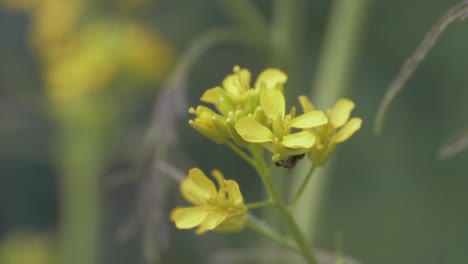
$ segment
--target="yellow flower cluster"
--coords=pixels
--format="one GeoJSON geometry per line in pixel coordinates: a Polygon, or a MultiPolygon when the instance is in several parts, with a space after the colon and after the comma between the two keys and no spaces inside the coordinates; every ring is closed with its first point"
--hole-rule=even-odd
{"type": "Polygon", "coordinates": [[[204,106],[189,109],[189,112],[196,115],[195,119],[188,121],[190,125],[202,134],[218,143],[232,142],[243,148],[251,151],[260,146],[271,152],[273,161],[278,161],[284,158],[308,153],[311,160],[317,165],[323,165],[334,148],[336,144],[345,141],[361,127],[361,119],[353,118],[348,122],[351,110],[355,107],[349,99],[340,99],[335,107],[326,114],[314,108],[311,102],[304,96],[298,97],[304,112],[296,117],[296,110],[293,106],[290,111],[286,113],[286,104],[284,94],[284,85],[287,80],[287,75],[279,69],[269,68],[260,73],[253,88],[250,87],[251,73],[246,69],[235,66],[234,73],[229,75],[224,79],[222,87],[209,88],[201,97],[201,101],[214,105],[217,111],[204,106]],[[338,127],[342,129],[337,132],[338,127]]]}
{"type": "MultiPolygon", "coordinates": [[[[237,152],[246,151],[253,155],[243,158],[250,159],[263,158],[263,149],[272,153],[272,161],[281,166],[287,167],[294,161],[307,154],[310,160],[317,166],[323,166],[337,144],[346,141],[361,127],[362,122],[360,118],[349,118],[355,104],[347,99],[340,99],[326,114],[316,109],[307,97],[299,95],[299,101],[303,111],[302,115],[296,115],[296,110],[293,106],[290,111],[286,113],[286,103],[284,95],[284,86],[288,76],[279,69],[269,68],[260,73],[253,87],[250,86],[251,74],[248,70],[235,66],[232,73],[225,78],[221,86],[209,89],[201,96],[201,101],[213,105],[216,110],[203,106],[188,109],[196,117],[188,123],[197,131],[218,143],[226,143],[237,152]]],[[[188,176],[180,185],[180,190],[185,199],[192,203],[193,207],[179,207],[173,210],[170,217],[178,229],[187,229],[198,227],[196,233],[200,234],[210,230],[217,231],[238,231],[245,227],[247,209],[237,183],[233,180],[225,180],[220,171],[214,171],[213,175],[218,183],[218,190],[213,182],[206,177],[200,169],[191,169],[188,176]]]]}
{"type": "Polygon", "coordinates": [[[212,174],[218,182],[218,190],[212,181],[198,168],[194,168],[189,171],[188,178],[181,182],[180,186],[180,190],[185,199],[194,205],[191,207],[177,207],[171,212],[170,219],[175,223],[177,228],[182,229],[189,229],[199,226],[195,233],[200,234],[210,230],[225,232],[238,231],[244,228],[246,223],[246,215],[247,209],[244,203],[243,197],[236,182],[232,180],[225,180],[223,175],[217,170],[213,171],[212,174]]]}

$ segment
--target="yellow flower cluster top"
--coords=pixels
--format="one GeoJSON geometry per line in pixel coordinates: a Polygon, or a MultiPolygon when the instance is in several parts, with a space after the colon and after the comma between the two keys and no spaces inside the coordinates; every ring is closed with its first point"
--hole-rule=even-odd
{"type": "Polygon", "coordinates": [[[189,229],[199,226],[195,233],[202,234],[209,230],[222,231],[238,231],[244,228],[246,221],[246,209],[243,198],[238,185],[234,180],[225,180],[221,172],[216,170],[211,172],[217,181],[219,189],[217,189],[214,183],[198,168],[194,168],[189,171],[188,178],[183,181],[180,185],[180,190],[185,199],[194,205],[191,207],[177,207],[171,212],[170,219],[175,223],[177,228],[182,229],[189,229]]]}
{"type": "Polygon", "coordinates": [[[309,153],[310,159],[317,165],[323,165],[334,148],[336,144],[345,141],[360,128],[362,122],[360,118],[354,118],[348,121],[351,112],[354,107],[354,103],[347,99],[340,99],[332,110],[327,115],[322,111],[316,110],[306,96],[300,96],[299,101],[305,113],[296,116],[296,110],[293,106],[289,112],[287,112],[284,94],[284,85],[287,80],[287,75],[279,69],[269,68],[260,73],[253,87],[250,86],[251,74],[248,70],[235,65],[234,73],[227,76],[224,80],[221,87],[215,87],[207,90],[201,98],[202,102],[214,105],[216,111],[204,106],[189,109],[189,112],[196,115],[195,119],[188,121],[190,125],[202,134],[218,143],[231,142],[251,152],[261,147],[272,153],[272,161],[278,161],[287,157],[309,153]]]}

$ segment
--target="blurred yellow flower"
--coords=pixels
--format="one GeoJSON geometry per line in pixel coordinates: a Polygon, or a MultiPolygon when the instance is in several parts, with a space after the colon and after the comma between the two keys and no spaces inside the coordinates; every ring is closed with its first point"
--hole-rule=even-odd
{"type": "Polygon", "coordinates": [[[195,233],[201,234],[211,230],[216,231],[240,231],[245,227],[247,210],[245,206],[243,198],[238,185],[234,180],[225,180],[221,172],[216,170],[211,172],[217,181],[219,189],[217,189],[214,183],[198,168],[194,168],[189,171],[188,178],[181,182],[180,186],[180,190],[185,199],[195,206],[189,207],[177,207],[170,213],[170,218],[175,224],[178,229],[189,229],[199,226],[195,233]]]}
{"type": "Polygon", "coordinates": [[[124,71],[132,73],[142,79],[153,81],[160,81],[166,76],[173,60],[174,60],[174,53],[172,49],[166,41],[160,37],[160,35],[141,25],[129,23],[117,38],[118,43],[120,43],[119,51],[122,56],[123,64],[125,68],[124,71]]]}
{"type": "Polygon", "coordinates": [[[79,98],[91,91],[106,88],[114,77],[117,71],[120,61],[117,46],[116,48],[114,33],[102,25],[92,25],[76,35],[73,42],[65,48],[61,54],[51,59],[46,67],[45,78],[49,96],[55,101],[60,102],[68,102],[73,99],[79,98]]]}
{"type": "Polygon", "coordinates": [[[134,78],[155,81],[161,80],[169,69],[172,59],[172,51],[168,45],[155,34],[135,24],[122,24],[116,21],[107,21],[109,22],[92,23],[82,28],[68,45],[64,46],[61,52],[50,58],[46,66],[46,79],[49,96],[55,101],[65,103],[87,94],[92,91],[104,89],[116,84],[111,82],[118,77],[134,78]]]}
{"type": "Polygon", "coordinates": [[[297,155],[305,153],[315,144],[315,137],[311,132],[307,131],[292,132],[292,128],[303,129],[307,129],[323,125],[327,123],[327,118],[323,112],[319,111],[311,111],[296,117],[294,107],[289,114],[285,115],[286,105],[284,96],[279,90],[273,89],[267,89],[262,91],[260,99],[260,104],[268,121],[264,123],[260,122],[252,116],[248,116],[241,119],[235,125],[236,130],[245,141],[253,143],[263,143],[264,147],[273,153],[272,161],[277,161],[284,157],[297,155]]]}
{"type": "Polygon", "coordinates": [[[25,12],[31,17],[30,37],[30,41],[35,50],[39,52],[40,59],[45,59],[49,53],[55,53],[58,48],[66,42],[68,37],[73,33],[77,26],[81,14],[86,4],[87,0],[69,0],[65,1],[61,0],[0,0],[1,4],[8,8],[25,12]]]}
{"type": "MultiPolygon", "coordinates": [[[[328,123],[322,126],[316,127],[311,130],[314,134],[316,138],[316,143],[308,154],[311,161],[318,166],[323,166],[332,152],[334,151],[336,144],[341,143],[347,140],[358,130],[359,130],[362,124],[362,119],[355,117],[350,119],[351,113],[355,106],[351,100],[347,99],[339,99],[336,103],[333,108],[328,111],[328,123]]],[[[302,108],[305,113],[313,112],[315,108],[306,96],[300,96],[299,98],[302,108]]]]}
{"type": "MultiPolygon", "coordinates": [[[[89,6],[89,0],[0,0],[0,4],[12,9],[24,11],[31,17],[31,25],[29,31],[30,43],[44,68],[44,79],[46,83],[48,95],[53,101],[65,103],[78,98],[91,92],[116,85],[112,82],[121,77],[137,81],[160,81],[166,76],[173,60],[173,49],[158,34],[139,24],[119,19],[106,19],[91,20],[83,19],[84,14],[89,6]]],[[[124,0],[119,3],[134,6],[142,5],[146,0],[124,0]]]]}
{"type": "Polygon", "coordinates": [[[41,0],[36,2],[34,6],[30,11],[32,14],[32,22],[30,31],[31,42],[34,48],[42,59],[46,59],[49,53],[53,53],[55,49],[66,43],[75,31],[78,25],[80,17],[85,6],[86,1],[80,0],[69,0],[65,1],[61,0],[41,0]]]}
{"type": "Polygon", "coordinates": [[[47,234],[38,234],[30,232],[21,232],[17,231],[6,236],[4,240],[0,242],[0,264],[52,264],[56,263],[56,252],[50,238],[47,234]]]}

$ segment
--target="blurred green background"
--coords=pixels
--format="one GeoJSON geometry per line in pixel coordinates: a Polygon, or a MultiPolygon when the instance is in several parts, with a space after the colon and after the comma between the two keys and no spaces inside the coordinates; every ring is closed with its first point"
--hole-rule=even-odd
{"type": "MultiPolygon", "coordinates": [[[[283,66],[289,75],[286,91],[291,87],[290,99],[309,90],[314,80],[332,1],[319,0],[297,1],[303,7],[297,10],[299,29],[291,63],[284,63],[268,50],[268,32],[258,37],[265,42],[241,44],[228,40],[207,50],[193,62],[187,63],[187,50],[192,49],[201,35],[215,28],[230,27],[243,29],[233,10],[235,1],[147,0],[72,0],[0,0],[0,264],[33,264],[54,263],[59,250],[73,259],[80,258],[88,248],[80,241],[91,241],[100,263],[169,263],[207,263],[212,256],[227,249],[238,250],[255,249],[258,239],[248,231],[231,235],[211,233],[198,237],[191,232],[176,230],[168,219],[169,209],[182,202],[175,183],[168,178],[154,177],[154,161],[173,166],[184,172],[195,165],[206,171],[219,167],[228,178],[237,178],[248,202],[260,199],[262,193],[260,182],[251,169],[225,147],[204,138],[188,126],[186,108],[197,105],[204,90],[220,84],[235,64],[249,68],[255,76],[267,66],[283,66]],[[134,180],[119,185],[115,182],[135,176],[134,180]],[[180,87],[186,87],[186,94],[177,92],[180,87]],[[86,235],[89,226],[94,226],[90,236],[86,235]]],[[[357,105],[352,115],[363,117],[363,127],[351,140],[337,149],[320,216],[315,246],[333,252],[338,241],[346,254],[363,263],[434,263],[465,263],[468,258],[468,190],[468,151],[447,160],[437,160],[437,151],[468,124],[468,84],[467,22],[457,22],[449,27],[418,69],[392,107],[380,136],[375,136],[372,131],[376,111],[391,80],[436,20],[458,1],[420,0],[368,1],[351,73],[341,96],[351,98],[357,105]]],[[[274,0],[238,1],[254,5],[269,23],[274,20],[274,0]]],[[[233,263],[226,254],[219,263],[233,263]]]]}

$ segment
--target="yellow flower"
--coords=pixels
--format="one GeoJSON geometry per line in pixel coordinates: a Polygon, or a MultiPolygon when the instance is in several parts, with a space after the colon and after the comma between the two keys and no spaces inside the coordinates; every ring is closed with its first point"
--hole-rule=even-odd
{"type": "Polygon", "coordinates": [[[218,86],[207,90],[201,98],[201,101],[215,105],[215,106],[222,115],[228,116],[230,112],[237,111],[243,111],[245,114],[252,113],[258,105],[259,96],[257,95],[264,89],[276,89],[283,90],[283,86],[287,79],[286,74],[275,68],[267,68],[258,76],[253,89],[250,86],[251,78],[251,74],[249,70],[235,66],[233,70],[235,72],[229,75],[223,80],[222,87],[218,86]]]}
{"type": "Polygon", "coordinates": [[[216,170],[211,172],[217,181],[219,189],[217,189],[214,183],[198,168],[194,168],[189,171],[188,178],[183,181],[180,185],[180,190],[185,199],[195,206],[189,207],[177,207],[170,213],[170,218],[175,224],[178,229],[189,229],[199,226],[195,233],[201,234],[211,230],[216,231],[239,231],[245,227],[247,210],[245,206],[243,198],[238,185],[234,180],[225,180],[221,172],[216,170]]]}
{"type": "Polygon", "coordinates": [[[203,106],[198,106],[196,109],[192,108],[189,109],[189,113],[197,115],[194,120],[189,120],[189,125],[191,126],[201,134],[213,140],[219,144],[223,143],[226,139],[228,135],[225,135],[219,130],[215,124],[216,118],[220,119],[220,122],[222,122],[224,118],[218,115],[208,108],[203,106]]]}
{"type": "Polygon", "coordinates": [[[276,161],[283,157],[296,155],[305,153],[315,144],[315,135],[308,131],[292,132],[292,128],[303,129],[307,129],[323,125],[327,123],[327,118],[323,112],[319,111],[311,111],[299,116],[295,117],[295,108],[292,108],[290,114],[285,115],[286,108],[284,95],[279,90],[273,89],[266,89],[261,92],[260,104],[266,117],[266,122],[259,121],[253,116],[248,116],[241,119],[236,123],[235,127],[237,132],[245,141],[253,143],[261,143],[269,150],[273,153],[272,161],[276,161]]]}
{"type": "MultiPolygon", "coordinates": [[[[362,124],[362,119],[355,117],[350,119],[350,115],[355,106],[351,100],[347,99],[339,99],[336,103],[333,108],[328,111],[328,124],[311,129],[316,138],[316,143],[309,153],[309,158],[315,165],[320,166],[324,165],[330,155],[334,150],[336,144],[341,143],[347,140],[358,130],[359,130],[362,124]]],[[[307,113],[314,111],[314,107],[307,97],[300,95],[299,100],[304,112],[307,113]]]]}

